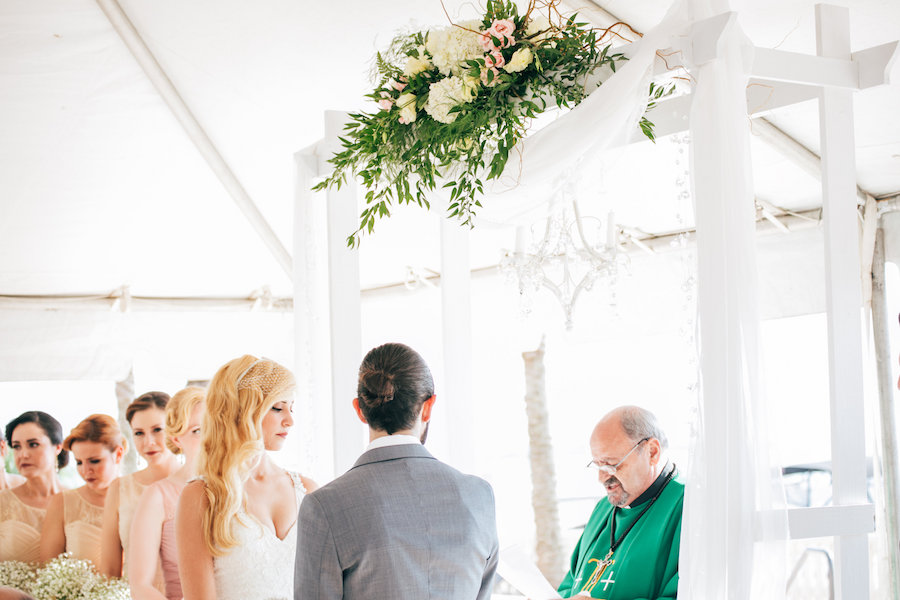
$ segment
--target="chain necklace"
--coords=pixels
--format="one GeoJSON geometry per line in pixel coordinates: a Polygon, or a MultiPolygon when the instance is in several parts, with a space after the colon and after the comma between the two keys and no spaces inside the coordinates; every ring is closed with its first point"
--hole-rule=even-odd
{"type": "Polygon", "coordinates": [[[607,568],[616,562],[612,557],[615,551],[620,545],[628,534],[642,517],[652,506],[662,493],[669,482],[674,476],[676,471],[675,465],[673,463],[672,468],[665,478],[659,489],[624,532],[616,540],[615,533],[615,518],[617,513],[618,507],[614,507],[610,514],[610,548],[607,554],[582,589],[589,592],[600,580],[607,568]]]}

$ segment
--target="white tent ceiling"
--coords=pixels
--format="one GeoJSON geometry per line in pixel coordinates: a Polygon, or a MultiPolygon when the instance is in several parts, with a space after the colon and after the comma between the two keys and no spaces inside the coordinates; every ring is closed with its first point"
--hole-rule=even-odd
{"type": "MultiPolygon", "coordinates": [[[[208,167],[94,0],[4,0],[0,5],[0,262],[0,296],[106,296],[127,285],[135,297],[246,298],[267,287],[278,298],[292,295],[291,282],[208,167]]],[[[293,154],[322,137],[323,110],[363,110],[369,59],[400,28],[440,25],[447,21],[440,1],[398,0],[310,3],[282,0],[249,3],[238,0],[121,0],[121,7],[286,248],[292,248],[293,154]]],[[[692,226],[691,210],[675,201],[675,145],[663,142],[637,144],[610,158],[610,171],[598,175],[598,195],[584,201],[597,215],[613,208],[620,224],[654,235],[692,226]]],[[[900,193],[900,83],[856,94],[857,173],[860,188],[880,198],[900,193]]],[[[407,264],[424,272],[439,271],[436,217],[409,207],[365,241],[361,252],[363,288],[404,280],[407,264]]],[[[814,54],[814,0],[734,1],[744,30],[756,45],[814,54]]],[[[796,211],[820,207],[820,187],[817,179],[760,138],[753,143],[757,197],[773,205],[796,211]]],[[[865,48],[893,40],[900,29],[900,2],[851,0],[852,48],[865,48]]],[[[584,0],[583,13],[596,16],[598,6],[644,32],[661,17],[669,0],[584,0]]],[[[814,153],[818,152],[817,103],[811,101],[769,112],[768,120],[814,153]]],[[[484,229],[473,234],[472,268],[496,265],[503,248],[513,245],[512,231],[484,229]]],[[[471,16],[470,2],[444,2],[452,16],[471,16]]]]}

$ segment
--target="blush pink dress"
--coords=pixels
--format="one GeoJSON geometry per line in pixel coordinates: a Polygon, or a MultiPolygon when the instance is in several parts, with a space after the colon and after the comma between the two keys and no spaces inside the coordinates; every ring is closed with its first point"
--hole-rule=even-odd
{"type": "Polygon", "coordinates": [[[163,500],[165,519],[162,525],[160,550],[159,554],[161,568],[165,586],[165,595],[168,600],[181,600],[183,596],[178,569],[178,558],[175,535],[175,516],[179,495],[184,488],[184,484],[175,483],[166,478],[152,484],[159,492],[163,500]]]}

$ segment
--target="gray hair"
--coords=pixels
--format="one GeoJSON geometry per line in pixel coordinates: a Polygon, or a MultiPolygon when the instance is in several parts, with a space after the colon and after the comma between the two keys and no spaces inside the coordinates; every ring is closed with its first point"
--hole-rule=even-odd
{"type": "Polygon", "coordinates": [[[654,438],[658,440],[663,451],[668,448],[668,440],[657,419],[654,414],[643,408],[636,406],[626,406],[618,409],[621,426],[628,437],[635,443],[645,438],[654,438]]]}

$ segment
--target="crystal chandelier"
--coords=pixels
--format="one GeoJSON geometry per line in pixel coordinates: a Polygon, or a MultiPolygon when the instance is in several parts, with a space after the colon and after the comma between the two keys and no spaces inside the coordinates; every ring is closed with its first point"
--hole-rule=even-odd
{"type": "MultiPolygon", "coordinates": [[[[543,287],[550,291],[562,305],[567,330],[571,330],[573,325],[573,308],[582,292],[591,290],[598,279],[605,278],[609,281],[610,288],[614,288],[621,270],[626,269],[631,265],[627,254],[618,252],[618,228],[615,223],[613,213],[609,213],[605,228],[599,219],[592,217],[582,218],[577,203],[573,198],[571,204],[547,219],[543,238],[526,250],[523,229],[517,230],[516,251],[506,252],[500,264],[501,271],[511,279],[517,280],[523,312],[530,313],[531,297],[543,287]]],[[[613,291],[613,305],[616,298],[613,291]]]]}

